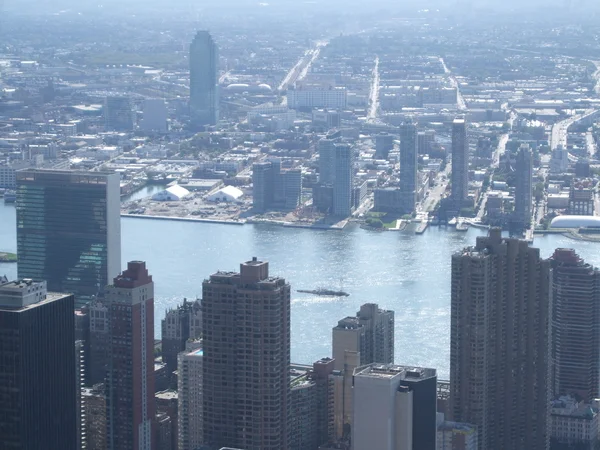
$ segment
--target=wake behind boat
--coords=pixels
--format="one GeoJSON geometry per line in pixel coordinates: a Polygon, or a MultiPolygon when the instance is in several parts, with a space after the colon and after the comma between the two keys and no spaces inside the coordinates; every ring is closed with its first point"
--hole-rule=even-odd
{"type": "Polygon", "coordinates": [[[317,288],[319,289],[311,290],[297,290],[297,292],[302,293],[307,293],[321,296],[325,296],[346,297],[350,295],[349,293],[340,290],[340,291],[333,290],[322,288],[317,288]]]}

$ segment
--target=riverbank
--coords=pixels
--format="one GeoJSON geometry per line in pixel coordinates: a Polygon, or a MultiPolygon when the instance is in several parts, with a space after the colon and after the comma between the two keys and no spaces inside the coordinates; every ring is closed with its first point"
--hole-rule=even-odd
{"type": "Polygon", "coordinates": [[[15,253],[5,252],[0,252],[0,262],[15,263],[17,262],[17,256],[15,253]]]}

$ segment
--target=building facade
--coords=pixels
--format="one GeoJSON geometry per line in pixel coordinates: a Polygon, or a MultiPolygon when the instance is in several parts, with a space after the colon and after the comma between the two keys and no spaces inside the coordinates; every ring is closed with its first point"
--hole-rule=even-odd
{"type": "Polygon", "coordinates": [[[335,159],[334,163],[335,171],[335,177],[333,187],[333,215],[340,217],[349,217],[353,212],[352,202],[353,176],[353,150],[351,146],[347,144],[336,144],[334,149],[335,153],[335,159]]]}
{"type": "Polygon", "coordinates": [[[179,450],[195,450],[203,444],[203,371],[202,363],[203,361],[203,348],[198,348],[188,352],[182,352],[179,356],[178,381],[179,420],[178,427],[178,446],[179,450]]]}
{"type": "Polygon", "coordinates": [[[386,364],[372,364],[356,368],[354,375],[353,399],[354,409],[352,431],[352,445],[354,450],[436,450],[436,427],[437,375],[435,369],[419,368],[386,364]]]}
{"type": "Polygon", "coordinates": [[[332,351],[336,370],[342,370],[344,363],[344,353],[348,351],[360,353],[360,366],[373,363],[389,364],[394,362],[394,312],[390,310],[381,310],[377,304],[367,303],[362,306],[355,316],[350,316],[340,320],[332,330],[332,351]]]}
{"type": "Polygon", "coordinates": [[[403,214],[412,214],[415,210],[417,199],[418,144],[417,130],[417,126],[413,123],[402,124],[400,131],[401,135],[400,148],[400,186],[403,214]]]}
{"type": "Polygon", "coordinates": [[[259,162],[253,164],[253,209],[257,212],[264,212],[270,209],[293,210],[297,208],[301,203],[302,195],[302,174],[301,169],[295,169],[281,170],[281,160],[277,158],[273,158],[266,161],[259,162]]]}
{"type": "Polygon", "coordinates": [[[317,147],[319,156],[319,184],[326,185],[333,184],[335,177],[335,145],[341,142],[341,131],[334,131],[326,135],[326,136],[319,140],[317,147]]]}
{"type": "Polygon", "coordinates": [[[133,131],[135,123],[132,103],[130,97],[126,96],[108,96],[105,100],[104,109],[105,129],[111,131],[133,131]]]}
{"type": "Polygon", "coordinates": [[[73,450],[77,448],[78,407],[77,402],[76,356],[75,351],[74,300],[72,295],[52,293],[47,292],[46,283],[28,280],[0,283],[0,447],[9,449],[34,449],[51,448],[73,450]]]}
{"type": "Polygon", "coordinates": [[[107,381],[107,442],[109,450],[119,450],[125,448],[145,450],[154,450],[153,436],[154,432],[153,425],[155,410],[154,365],[154,285],[144,263],[140,261],[131,261],[124,272],[115,278],[113,284],[107,287],[106,299],[109,306],[110,348],[110,357],[107,381]]]}
{"type": "Polygon", "coordinates": [[[476,247],[469,247],[452,255],[450,379],[450,420],[474,424],[478,429],[479,450],[511,449],[516,450],[546,450],[549,444],[549,415],[552,329],[551,324],[551,271],[549,262],[540,258],[538,249],[532,248],[523,240],[502,238],[500,229],[492,227],[488,237],[478,237],[476,247]]]}
{"type": "Polygon", "coordinates": [[[453,121],[452,128],[452,172],[451,174],[452,190],[451,194],[453,203],[453,207],[459,211],[465,204],[468,198],[468,178],[469,156],[469,145],[467,135],[467,126],[465,118],[457,118],[453,121]]]}
{"type": "Polygon", "coordinates": [[[590,404],[583,401],[578,401],[570,396],[563,396],[552,402],[551,417],[551,450],[567,450],[571,449],[592,450],[597,450],[600,439],[600,426],[599,403],[597,399],[590,404]]]}
{"type": "Polygon", "coordinates": [[[167,310],[165,317],[161,323],[162,360],[167,366],[167,370],[170,374],[178,368],[178,354],[186,349],[186,342],[190,339],[194,340],[201,337],[201,325],[202,317],[200,300],[188,302],[185,298],[182,304],[174,308],[167,310]]]}
{"type": "Polygon", "coordinates": [[[196,35],[190,46],[189,58],[190,62],[190,111],[193,123],[198,126],[215,125],[219,119],[218,65],[219,59],[217,46],[209,32],[201,30],[196,35]]]}
{"type": "Polygon", "coordinates": [[[553,388],[554,398],[567,395],[578,398],[588,403],[600,396],[600,318],[600,271],[585,262],[571,249],[557,249],[550,259],[553,270],[553,336],[554,384],[553,388]]]}
{"type": "Polygon", "coordinates": [[[75,294],[76,306],[82,306],[100,294],[111,279],[119,273],[121,253],[120,220],[120,183],[118,174],[106,172],[86,172],[28,169],[17,173],[17,233],[18,277],[47,281],[49,290],[59,292],[70,292],[75,294]]]}
{"type": "Polygon", "coordinates": [[[290,316],[290,285],[282,278],[270,276],[268,263],[253,259],[240,265],[240,272],[217,272],[203,283],[202,309],[203,313],[203,385],[205,394],[203,398],[203,432],[205,445],[216,447],[228,446],[246,449],[279,450],[289,447],[288,422],[289,418],[290,316]]]}
{"type": "Polygon", "coordinates": [[[519,149],[517,156],[516,167],[515,209],[515,223],[519,229],[526,229],[531,226],[533,197],[533,155],[529,146],[524,143],[519,149]]]}

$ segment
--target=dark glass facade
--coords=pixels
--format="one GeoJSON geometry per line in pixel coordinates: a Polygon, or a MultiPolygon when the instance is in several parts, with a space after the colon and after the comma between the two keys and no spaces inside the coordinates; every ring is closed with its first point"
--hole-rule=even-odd
{"type": "Polygon", "coordinates": [[[74,310],[74,299],[72,295],[56,294],[47,294],[47,299],[15,310],[0,306],[0,449],[46,450],[50,449],[73,450],[77,449],[76,418],[76,378],[74,310]]]}
{"type": "Polygon", "coordinates": [[[47,281],[49,291],[75,293],[77,307],[83,305],[103,291],[110,279],[119,273],[120,254],[119,174],[39,170],[26,170],[17,173],[17,233],[18,277],[47,281]]]}

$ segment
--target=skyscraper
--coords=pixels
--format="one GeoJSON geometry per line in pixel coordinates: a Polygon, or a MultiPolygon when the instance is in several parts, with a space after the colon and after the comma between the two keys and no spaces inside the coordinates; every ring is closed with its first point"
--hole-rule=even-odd
{"type": "Polygon", "coordinates": [[[478,237],[476,247],[468,247],[452,256],[450,373],[450,420],[475,424],[478,428],[480,450],[547,450],[549,443],[549,414],[551,363],[550,348],[552,339],[551,316],[551,271],[549,261],[540,258],[538,249],[532,248],[523,240],[502,238],[500,229],[492,228],[488,237],[478,237]]]}
{"type": "Polygon", "coordinates": [[[203,283],[202,309],[203,313],[203,406],[203,424],[204,444],[217,448],[225,446],[247,449],[279,450],[288,448],[290,340],[290,285],[282,278],[270,276],[268,263],[253,259],[240,265],[240,272],[217,272],[203,283]]]}
{"type": "Polygon", "coordinates": [[[377,304],[367,303],[362,306],[355,316],[347,317],[339,321],[337,325],[332,330],[332,351],[336,370],[343,370],[344,356],[345,351],[360,352],[360,366],[375,363],[387,364],[394,362],[394,312],[390,310],[381,310],[377,304]]]}
{"type": "Polygon", "coordinates": [[[335,144],[335,176],[333,188],[333,215],[345,218],[352,214],[352,199],[353,177],[353,150],[351,146],[347,144],[335,144]]]}
{"type": "Polygon", "coordinates": [[[294,210],[301,203],[302,193],[302,173],[301,169],[295,169],[281,170],[281,160],[278,158],[272,158],[267,161],[258,162],[253,164],[253,209],[257,212],[263,212],[271,208],[275,209],[294,210]]]}
{"type": "Polygon", "coordinates": [[[533,189],[533,156],[530,147],[525,144],[520,146],[517,156],[516,167],[515,212],[515,226],[521,229],[529,228],[531,223],[532,213],[533,189]]]}
{"type": "Polygon", "coordinates": [[[161,333],[162,355],[163,362],[167,365],[168,372],[171,373],[177,369],[178,365],[178,354],[185,350],[188,339],[193,339],[200,338],[201,334],[201,307],[200,300],[190,301],[184,299],[183,304],[179,305],[175,308],[169,309],[161,323],[161,333]]]}
{"type": "Polygon", "coordinates": [[[215,125],[219,119],[218,74],[218,49],[212,37],[208,31],[198,31],[190,46],[190,109],[193,123],[198,126],[211,125],[215,125]]]}
{"type": "Polygon", "coordinates": [[[334,183],[335,178],[335,144],[340,143],[341,141],[341,131],[333,131],[328,134],[318,142],[319,164],[319,183],[325,185],[334,183]]]}
{"type": "Polygon", "coordinates": [[[121,253],[120,240],[120,183],[118,174],[106,172],[84,172],[32,169],[17,172],[17,231],[18,277],[39,280],[46,280],[50,291],[75,293],[76,306],[81,306],[102,292],[111,279],[119,273],[121,253]]]}
{"type": "Polygon", "coordinates": [[[353,448],[357,450],[436,450],[436,407],[437,377],[435,369],[419,368],[404,366],[376,364],[356,368],[354,375],[353,401],[354,405],[352,436],[353,448]]]}
{"type": "Polygon", "coordinates": [[[107,287],[106,297],[109,307],[110,347],[110,358],[107,382],[107,434],[108,450],[130,449],[153,450],[153,425],[155,410],[154,366],[154,285],[143,261],[132,261],[121,275],[114,278],[113,284],[107,287]]]}
{"type": "Polygon", "coordinates": [[[567,395],[584,400],[587,404],[600,395],[600,271],[585,262],[571,249],[557,249],[550,259],[553,270],[553,324],[554,334],[553,345],[554,367],[554,398],[567,395]]]}
{"type": "Polygon", "coordinates": [[[381,133],[375,136],[375,144],[376,148],[375,159],[380,159],[387,160],[390,152],[394,146],[394,136],[386,133],[381,133]]]}
{"type": "Polygon", "coordinates": [[[135,123],[134,114],[130,97],[120,95],[122,96],[110,96],[106,97],[104,107],[104,112],[105,126],[106,130],[115,131],[132,131],[135,123]]]}
{"type": "Polygon", "coordinates": [[[76,368],[74,314],[74,300],[72,295],[51,293],[46,292],[46,283],[28,280],[0,283],[0,447],[8,449],[56,449],[75,450],[77,446],[76,368]]]}
{"type": "Polygon", "coordinates": [[[164,133],[168,132],[167,131],[168,112],[164,99],[147,99],[144,101],[143,114],[143,119],[141,127],[144,131],[150,131],[164,133]]]}
{"type": "Polygon", "coordinates": [[[417,181],[418,159],[418,137],[417,128],[414,123],[406,123],[401,126],[400,133],[400,188],[402,199],[404,214],[410,214],[414,212],[417,199],[417,181]]]}
{"type": "Polygon", "coordinates": [[[179,357],[178,376],[178,400],[179,404],[178,443],[179,450],[194,450],[200,448],[203,442],[203,384],[202,380],[203,374],[202,364],[203,358],[203,351],[201,347],[190,351],[182,352],[179,357]]]}
{"type": "Polygon", "coordinates": [[[452,172],[451,176],[452,188],[452,197],[454,208],[459,211],[465,204],[468,197],[468,178],[469,156],[469,147],[467,135],[467,127],[465,118],[459,117],[454,120],[452,127],[452,172]]]}

